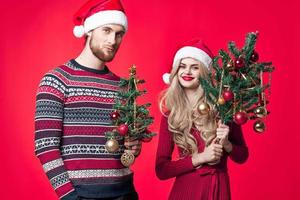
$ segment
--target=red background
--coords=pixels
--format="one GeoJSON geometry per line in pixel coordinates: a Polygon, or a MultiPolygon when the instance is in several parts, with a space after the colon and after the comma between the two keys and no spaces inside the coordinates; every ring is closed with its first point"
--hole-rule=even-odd
{"type": "MultiPolygon", "coordinates": [[[[259,30],[260,34],[256,48],[260,55],[260,61],[272,61],[277,68],[273,74],[271,102],[269,106],[271,113],[267,120],[267,131],[260,136],[252,131],[252,122],[244,126],[244,132],[250,151],[250,157],[246,164],[240,165],[229,162],[233,200],[299,199],[300,192],[298,188],[300,177],[299,151],[300,133],[297,126],[299,110],[298,102],[299,98],[299,68],[296,64],[296,56],[299,44],[299,18],[296,13],[299,7],[295,0],[284,0],[214,1],[187,0],[183,1],[167,0],[138,1],[130,0],[122,0],[129,19],[129,30],[115,59],[108,67],[120,76],[126,76],[128,67],[132,64],[137,64],[138,74],[148,82],[144,86],[149,90],[144,100],[152,103],[151,113],[156,118],[152,130],[158,131],[160,119],[157,103],[158,93],[165,87],[160,76],[167,70],[174,47],[180,42],[197,36],[203,38],[215,54],[221,48],[226,48],[228,41],[235,40],[239,46],[243,44],[246,32],[259,30]]],[[[40,79],[46,71],[78,55],[83,46],[83,40],[79,40],[72,36],[72,16],[85,0],[26,0],[2,1],[0,16],[1,21],[0,54],[1,126],[1,162],[0,166],[1,188],[0,199],[53,200],[57,198],[46,177],[39,162],[34,155],[34,123],[35,93],[40,79]]],[[[133,167],[135,174],[135,184],[141,200],[166,199],[173,180],[161,181],[156,178],[154,171],[154,165],[157,142],[157,137],[152,142],[144,145],[142,153],[133,167]]]]}

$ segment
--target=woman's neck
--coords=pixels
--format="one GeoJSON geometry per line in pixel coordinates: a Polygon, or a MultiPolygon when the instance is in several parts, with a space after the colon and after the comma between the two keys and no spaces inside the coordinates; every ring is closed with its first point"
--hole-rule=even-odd
{"type": "Polygon", "coordinates": [[[195,89],[184,89],[186,95],[190,106],[191,106],[192,109],[196,106],[197,102],[202,98],[204,90],[203,92],[203,90],[201,86],[195,89]]]}

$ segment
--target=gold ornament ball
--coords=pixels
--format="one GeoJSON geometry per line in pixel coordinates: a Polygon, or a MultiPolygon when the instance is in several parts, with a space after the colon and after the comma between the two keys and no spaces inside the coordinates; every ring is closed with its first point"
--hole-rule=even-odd
{"type": "Polygon", "coordinates": [[[135,159],[135,157],[132,153],[128,152],[126,152],[122,154],[121,158],[121,162],[125,167],[129,167],[130,166],[134,163],[135,159]]]}
{"type": "Polygon", "coordinates": [[[119,145],[118,141],[114,139],[111,139],[107,141],[105,145],[106,150],[110,153],[114,153],[115,152],[119,149],[119,145]]]}
{"type": "Polygon", "coordinates": [[[198,108],[198,109],[201,114],[208,114],[208,113],[210,110],[210,108],[208,104],[206,103],[201,103],[198,108]]]}
{"type": "Polygon", "coordinates": [[[267,111],[265,107],[259,107],[255,108],[254,112],[255,116],[262,118],[262,117],[266,116],[267,112],[267,111]]]}
{"type": "Polygon", "coordinates": [[[264,122],[260,120],[259,120],[255,122],[253,126],[254,130],[258,133],[260,133],[264,132],[266,127],[265,126],[264,122]]]}
{"type": "Polygon", "coordinates": [[[218,104],[220,105],[224,105],[225,103],[225,99],[222,97],[221,96],[218,100],[218,104]]]}

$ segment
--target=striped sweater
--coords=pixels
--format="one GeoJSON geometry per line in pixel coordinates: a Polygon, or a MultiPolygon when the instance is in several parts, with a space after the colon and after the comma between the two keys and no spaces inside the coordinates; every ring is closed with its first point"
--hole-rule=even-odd
{"type": "Polygon", "coordinates": [[[109,153],[105,148],[106,139],[104,133],[114,128],[111,122],[110,115],[117,94],[120,78],[110,72],[108,68],[101,70],[96,70],[82,66],[74,60],[70,60],[69,62],[45,74],[41,81],[37,92],[36,101],[35,128],[35,152],[42,164],[44,170],[59,198],[63,200],[72,200],[79,199],[79,196],[90,198],[101,198],[118,196],[129,193],[134,191],[133,180],[133,174],[130,169],[123,166],[120,161],[121,154],[124,150],[124,141],[120,140],[120,150],[115,153],[109,153]]]}

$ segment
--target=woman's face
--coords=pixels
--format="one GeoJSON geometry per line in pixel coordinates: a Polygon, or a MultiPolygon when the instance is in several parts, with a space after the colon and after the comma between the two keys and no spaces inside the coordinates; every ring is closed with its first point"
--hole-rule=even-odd
{"type": "Polygon", "coordinates": [[[186,58],[182,59],[179,65],[178,73],[177,74],[180,85],[185,89],[197,89],[199,86],[199,78],[201,73],[202,67],[200,62],[192,58],[186,58]]]}

